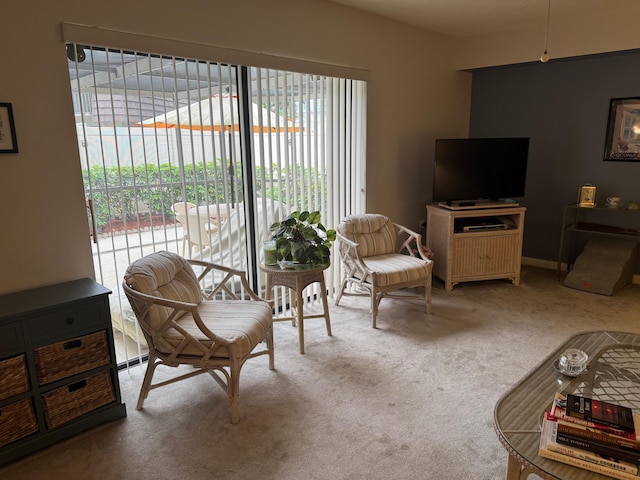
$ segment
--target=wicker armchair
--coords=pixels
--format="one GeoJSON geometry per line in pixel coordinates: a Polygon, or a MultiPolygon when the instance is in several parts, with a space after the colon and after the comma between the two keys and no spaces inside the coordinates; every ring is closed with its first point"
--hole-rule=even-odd
{"type": "MultiPolygon", "coordinates": [[[[338,250],[344,269],[344,277],[335,302],[337,306],[344,294],[362,295],[363,288],[371,298],[372,327],[376,329],[376,320],[380,301],[385,296],[391,296],[391,292],[410,287],[424,287],[424,297],[427,307],[427,313],[431,313],[431,290],[433,261],[427,257],[421,245],[421,235],[401,225],[391,222],[386,216],[378,214],[360,214],[346,217],[337,227],[338,250]]],[[[406,294],[400,298],[408,298],[406,294]]]]}
{"type": "Polygon", "coordinates": [[[197,260],[187,260],[174,253],[160,251],[149,255],[133,262],[126,271],[123,287],[149,346],[149,359],[136,409],[141,409],[150,390],[204,373],[209,373],[226,392],[231,406],[231,417],[234,424],[239,421],[239,374],[246,360],[261,355],[269,355],[269,369],[274,369],[273,331],[272,326],[272,306],[254,293],[250,288],[243,271],[233,269],[197,260]],[[177,367],[184,364],[192,366],[195,370],[152,385],[153,374],[158,365],[177,367]],[[206,293],[201,290],[201,284],[213,272],[222,272],[223,280],[206,293]],[[241,299],[238,290],[243,291],[249,299],[241,299]],[[266,347],[255,351],[256,347],[266,341],[266,347]],[[202,271],[197,277],[191,265],[202,271]]]}

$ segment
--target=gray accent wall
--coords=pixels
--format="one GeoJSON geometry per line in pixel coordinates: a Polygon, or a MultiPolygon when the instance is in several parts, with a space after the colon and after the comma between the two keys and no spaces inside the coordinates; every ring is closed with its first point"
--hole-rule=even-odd
{"type": "MultiPolygon", "coordinates": [[[[585,57],[531,64],[525,64],[474,70],[473,77],[469,137],[530,136],[529,157],[525,197],[517,199],[527,209],[524,234],[523,256],[545,260],[557,260],[564,205],[576,202],[579,186],[589,184],[596,186],[596,202],[603,204],[607,196],[621,196],[624,202],[632,200],[640,201],[640,162],[615,162],[603,160],[609,105],[612,98],[640,97],[640,52],[628,52],[616,54],[585,57]]],[[[620,226],[640,229],[640,215],[629,212],[609,213],[594,212],[596,216],[588,220],[600,223],[611,221],[620,226]]]]}

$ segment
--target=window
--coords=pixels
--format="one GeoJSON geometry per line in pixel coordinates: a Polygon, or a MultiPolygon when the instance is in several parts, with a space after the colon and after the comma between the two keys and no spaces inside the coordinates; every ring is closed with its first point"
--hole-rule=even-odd
{"type": "MultiPolygon", "coordinates": [[[[135,259],[161,248],[245,270],[255,290],[264,288],[258,265],[262,253],[261,242],[269,236],[269,225],[292,210],[320,210],[324,225],[332,228],[348,213],[363,211],[366,82],[333,77],[159,55],[71,43],[69,59],[70,84],[73,95],[81,163],[90,218],[97,281],[111,289],[112,317],[119,361],[139,359],[146,353],[145,343],[120,286],[126,267],[135,259]]],[[[325,276],[330,294],[339,278],[339,266],[337,260],[325,276]]],[[[279,309],[289,308],[285,291],[277,298],[279,309]]],[[[311,285],[308,296],[311,302],[317,297],[311,285]]]]}

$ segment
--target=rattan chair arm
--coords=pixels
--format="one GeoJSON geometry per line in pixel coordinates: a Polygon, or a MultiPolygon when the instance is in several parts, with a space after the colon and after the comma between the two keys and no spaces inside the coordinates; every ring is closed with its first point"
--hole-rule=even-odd
{"type": "Polygon", "coordinates": [[[245,271],[213,263],[200,260],[188,259],[187,261],[193,266],[197,266],[203,268],[203,270],[198,277],[198,281],[202,280],[208,273],[214,270],[227,273],[222,281],[217,284],[211,293],[207,294],[203,294],[203,299],[210,300],[219,292],[223,290],[234,299],[239,299],[236,294],[226,287],[226,283],[235,277],[239,278],[242,285],[248,296],[255,301],[262,301],[268,303],[273,307],[273,302],[270,302],[256,294],[249,285],[245,271]]]}
{"type": "Polygon", "coordinates": [[[392,224],[398,229],[398,236],[404,234],[408,237],[398,246],[398,253],[406,253],[415,257],[419,256],[423,260],[429,263],[433,261],[426,256],[422,247],[422,235],[402,225],[395,223],[392,224]]]}
{"type": "MultiPolygon", "coordinates": [[[[219,336],[209,329],[204,322],[201,317],[198,310],[196,309],[195,313],[192,314],[196,324],[202,333],[208,337],[212,341],[219,345],[224,345],[228,347],[234,343],[224,338],[219,336]]],[[[195,338],[194,341],[199,343],[195,338]]]]}
{"type": "MultiPolygon", "coordinates": [[[[149,304],[164,306],[175,309],[168,317],[164,328],[172,327],[181,330],[180,326],[175,323],[175,319],[179,311],[184,311],[190,313],[193,317],[196,324],[203,334],[216,343],[229,346],[230,342],[212,332],[203,322],[198,309],[199,304],[168,299],[146,294],[133,289],[124,281],[122,285],[126,294],[134,298],[149,304]]],[[[196,344],[200,342],[182,330],[181,332],[184,336],[189,339],[190,343],[196,344]]],[[[146,317],[147,307],[142,315],[145,320],[139,318],[139,321],[146,321],[146,317]]],[[[158,331],[160,329],[153,329],[158,331]]]]}
{"type": "Polygon", "coordinates": [[[145,302],[168,307],[189,312],[192,313],[197,310],[198,304],[194,303],[178,301],[155,296],[143,293],[136,290],[131,287],[124,280],[122,285],[125,292],[135,298],[145,302]]]}
{"type": "Polygon", "coordinates": [[[348,248],[353,249],[357,249],[357,248],[359,244],[349,239],[340,233],[336,231],[336,236],[340,242],[343,242],[348,248]]]}
{"type": "Polygon", "coordinates": [[[245,275],[245,271],[214,263],[201,260],[193,259],[187,259],[188,263],[193,266],[197,266],[205,268],[206,273],[202,273],[198,278],[199,280],[211,270],[215,270],[222,271],[236,275],[245,275]]]}
{"type": "Polygon", "coordinates": [[[359,255],[357,248],[359,244],[349,239],[337,232],[336,235],[337,239],[344,244],[344,250],[341,246],[338,250],[342,260],[345,265],[350,265],[361,274],[361,279],[372,273],[362,260],[359,255]]]}

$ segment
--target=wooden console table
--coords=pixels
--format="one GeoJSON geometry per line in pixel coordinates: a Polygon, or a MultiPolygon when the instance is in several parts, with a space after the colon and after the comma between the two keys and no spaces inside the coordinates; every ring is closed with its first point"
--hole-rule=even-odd
{"type": "Polygon", "coordinates": [[[640,241],[640,210],[632,210],[622,207],[615,208],[607,207],[582,207],[576,204],[569,204],[564,207],[563,218],[557,262],[557,274],[560,279],[562,268],[562,260],[567,249],[567,272],[577,257],[576,248],[578,235],[599,236],[614,238],[640,241]]]}
{"type": "Polygon", "coordinates": [[[332,336],[324,276],[324,272],[330,265],[313,266],[306,264],[297,265],[293,268],[289,269],[281,269],[279,265],[268,266],[263,263],[259,267],[267,275],[266,292],[266,296],[269,301],[272,297],[272,288],[279,285],[287,287],[296,293],[296,307],[297,316],[279,317],[275,318],[276,321],[292,320],[297,323],[299,335],[299,343],[300,353],[304,355],[304,318],[324,318],[326,325],[328,335],[332,336]],[[304,315],[303,308],[303,291],[306,286],[317,281],[320,285],[323,308],[323,314],[304,315]]]}

